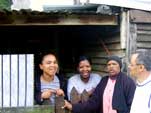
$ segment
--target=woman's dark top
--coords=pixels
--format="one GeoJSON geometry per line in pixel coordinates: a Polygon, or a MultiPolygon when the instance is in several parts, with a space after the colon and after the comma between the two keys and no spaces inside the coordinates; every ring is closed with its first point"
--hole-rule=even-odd
{"type": "MultiPolygon", "coordinates": [[[[42,100],[41,97],[41,87],[40,76],[36,76],[35,78],[34,85],[34,96],[35,104],[37,104],[41,105],[45,104],[45,100],[42,100]]],[[[67,83],[63,75],[57,74],[56,75],[59,79],[60,84],[60,88],[64,91],[65,95],[65,99],[67,99],[67,92],[66,94],[67,90],[67,83]]]]}
{"type": "MultiPolygon", "coordinates": [[[[129,113],[133,98],[136,86],[134,81],[129,77],[123,73],[121,71],[116,78],[116,83],[114,88],[112,104],[113,109],[117,110],[117,113],[129,113]]],[[[82,113],[87,112],[92,113],[96,112],[97,113],[103,113],[103,95],[105,88],[106,87],[109,76],[104,76],[96,88],[90,99],[86,102],[82,103],[74,104],[72,108],[73,113],[82,113]]]]}

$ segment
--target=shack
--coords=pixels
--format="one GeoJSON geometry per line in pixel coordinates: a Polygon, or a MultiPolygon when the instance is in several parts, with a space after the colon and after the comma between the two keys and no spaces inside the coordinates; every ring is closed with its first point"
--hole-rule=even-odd
{"type": "Polygon", "coordinates": [[[151,41],[150,36],[151,35],[150,31],[151,17],[150,12],[143,11],[139,10],[127,9],[123,9],[118,7],[91,5],[93,6],[88,6],[82,9],[81,7],[75,9],[61,10],[58,7],[58,10],[49,10],[47,7],[46,12],[31,11],[29,10],[13,11],[0,11],[0,31],[1,35],[5,36],[1,42],[0,47],[1,45],[0,52],[1,54],[22,53],[31,53],[36,55],[40,52],[48,50],[51,50],[57,53],[58,59],[59,57],[60,66],[66,74],[74,71],[74,66],[75,60],[80,54],[85,54],[91,57],[93,65],[93,70],[103,75],[106,71],[105,67],[106,67],[105,63],[107,55],[117,55],[121,57],[124,62],[128,63],[131,53],[139,49],[147,49],[151,47],[150,42],[151,41]]]}
{"type": "Polygon", "coordinates": [[[120,26],[119,22],[120,16],[120,11],[117,7],[117,9],[108,7],[107,14],[105,11],[99,12],[97,11],[98,7],[97,5],[89,7],[83,10],[78,9],[74,10],[65,10],[61,11],[61,10],[57,11],[55,10],[47,12],[29,11],[25,10],[8,12],[7,11],[1,12],[0,27],[1,34],[5,35],[4,41],[1,42],[1,53],[32,53],[36,56],[40,52],[48,50],[51,50],[56,52],[59,59],[60,65],[66,74],[67,73],[73,72],[74,68],[75,59],[81,54],[85,54],[92,57],[93,66],[93,70],[100,73],[105,73],[104,67],[105,69],[105,61],[104,61],[108,54],[116,54],[120,56],[120,57],[124,57],[125,51],[121,48],[120,41],[120,26]]]}
{"type": "Polygon", "coordinates": [[[0,54],[34,54],[34,68],[32,68],[35,75],[36,75],[37,65],[37,56],[42,52],[51,50],[57,54],[59,60],[60,68],[68,79],[75,71],[74,65],[77,58],[81,55],[86,55],[92,58],[92,70],[97,73],[103,76],[106,74],[106,59],[108,55],[118,55],[122,60],[124,65],[123,70],[127,73],[127,66],[131,53],[139,49],[151,49],[151,13],[146,11],[123,8],[104,5],[87,5],[85,8],[81,7],[76,7],[76,9],[69,8],[60,10],[59,8],[54,10],[48,9],[44,12],[33,11],[29,10],[11,11],[4,10],[0,11],[0,33],[4,38],[1,37],[0,46],[0,54]]]}

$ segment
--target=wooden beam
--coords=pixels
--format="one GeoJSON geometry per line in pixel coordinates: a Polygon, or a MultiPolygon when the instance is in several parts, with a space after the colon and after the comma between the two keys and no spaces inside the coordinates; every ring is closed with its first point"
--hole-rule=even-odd
{"type": "Polygon", "coordinates": [[[120,38],[121,42],[120,40],[121,46],[121,48],[124,49],[126,48],[126,42],[127,36],[128,30],[127,32],[128,26],[128,20],[127,22],[128,18],[127,20],[128,16],[127,18],[127,12],[123,11],[121,15],[121,21],[120,34],[120,38]]]}
{"type": "Polygon", "coordinates": [[[23,14],[13,13],[6,15],[8,14],[2,13],[4,14],[0,14],[0,25],[117,25],[117,16],[113,15],[109,15],[93,14],[58,14],[60,13],[55,14],[43,13],[37,14],[27,13],[23,14]]]}

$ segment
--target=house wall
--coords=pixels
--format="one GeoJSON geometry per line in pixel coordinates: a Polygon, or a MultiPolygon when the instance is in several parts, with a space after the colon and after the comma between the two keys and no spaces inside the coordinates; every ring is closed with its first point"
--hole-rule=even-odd
{"type": "Polygon", "coordinates": [[[151,30],[150,32],[151,28],[151,24],[143,24],[131,23],[131,29],[130,33],[131,31],[130,35],[131,33],[130,44],[130,53],[132,53],[136,51],[136,50],[143,49],[151,49],[151,30]]]}
{"type": "Polygon", "coordinates": [[[129,31],[130,37],[128,41],[129,41],[129,59],[131,55],[131,54],[136,51],[142,49],[151,49],[151,14],[148,12],[143,11],[139,10],[130,10],[129,12],[130,16],[129,14],[130,20],[129,19],[130,23],[130,29],[129,31]]]}
{"type": "Polygon", "coordinates": [[[136,25],[137,29],[137,40],[136,38],[137,44],[136,45],[137,49],[151,49],[151,24],[138,24],[136,25]]]}
{"type": "Polygon", "coordinates": [[[107,34],[103,36],[103,35],[97,38],[97,40],[89,40],[87,41],[87,45],[84,50],[86,54],[92,58],[92,67],[93,71],[98,73],[102,75],[103,77],[107,72],[106,65],[107,57],[110,55],[116,55],[122,58],[124,58],[126,53],[125,54],[125,49],[122,49],[121,46],[120,39],[120,35],[119,28],[114,28],[116,29],[111,29],[111,31],[105,33],[107,34]]]}
{"type": "Polygon", "coordinates": [[[102,75],[106,74],[106,59],[109,54],[113,55],[117,55],[121,57],[122,59],[125,55],[125,49],[121,49],[120,36],[120,27],[116,25],[110,26],[105,25],[103,26],[31,26],[5,27],[1,28],[1,34],[5,34],[5,41],[0,43],[6,43],[6,45],[5,46],[1,46],[1,53],[31,53],[35,55],[35,71],[39,68],[37,63],[37,57],[41,52],[49,50],[49,51],[53,51],[56,53],[59,60],[60,70],[64,73],[66,74],[75,72],[76,70],[75,63],[76,65],[76,59],[81,55],[85,54],[91,57],[92,59],[92,66],[93,71],[94,71],[101,74],[102,75]],[[14,38],[13,39],[10,37],[6,35],[9,34],[11,33],[14,38]],[[21,43],[17,43],[18,40],[21,43]],[[6,48],[7,50],[4,49],[6,48]]]}

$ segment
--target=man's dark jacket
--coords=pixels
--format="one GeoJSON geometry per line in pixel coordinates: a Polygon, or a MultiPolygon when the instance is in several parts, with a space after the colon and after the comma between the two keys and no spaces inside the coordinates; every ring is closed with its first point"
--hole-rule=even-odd
{"type": "MultiPolygon", "coordinates": [[[[113,95],[112,101],[112,105],[113,109],[117,110],[117,113],[129,113],[135,90],[136,86],[134,81],[129,77],[123,73],[121,71],[117,76],[115,85],[113,95]]],[[[104,76],[106,77],[103,77],[98,85],[95,90],[93,94],[90,99],[86,102],[82,103],[74,104],[72,109],[73,113],[83,113],[87,112],[92,113],[103,113],[103,95],[105,88],[106,87],[109,76],[104,76]]]]}

